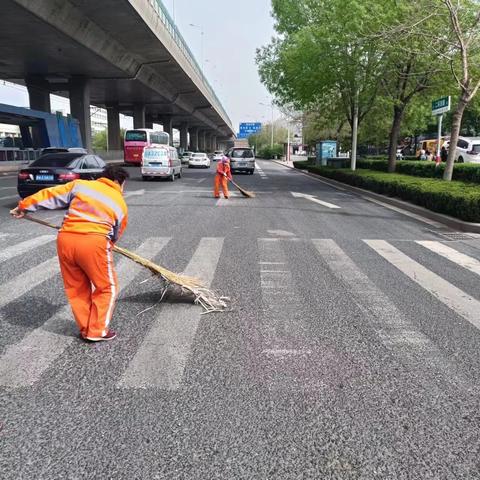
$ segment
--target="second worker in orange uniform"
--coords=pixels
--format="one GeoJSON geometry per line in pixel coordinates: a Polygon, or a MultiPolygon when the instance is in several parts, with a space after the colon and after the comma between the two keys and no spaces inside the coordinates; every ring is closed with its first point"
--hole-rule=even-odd
{"type": "Polygon", "coordinates": [[[120,237],[126,228],[128,216],[127,206],[123,197],[124,182],[130,176],[123,168],[115,166],[107,166],[101,179],[92,181],[78,180],[62,185],[44,189],[22,200],[11,213],[15,218],[22,218],[26,212],[34,212],[39,209],[68,209],[57,239],[57,250],[66,293],[82,338],[94,342],[113,339],[117,335],[109,328],[118,291],[118,283],[112,257],[112,246],[120,237]]]}
{"type": "Polygon", "coordinates": [[[228,181],[232,179],[232,176],[230,166],[230,161],[228,157],[225,156],[218,162],[215,176],[214,187],[214,198],[220,198],[220,185],[224,196],[227,200],[229,198],[228,181]]]}

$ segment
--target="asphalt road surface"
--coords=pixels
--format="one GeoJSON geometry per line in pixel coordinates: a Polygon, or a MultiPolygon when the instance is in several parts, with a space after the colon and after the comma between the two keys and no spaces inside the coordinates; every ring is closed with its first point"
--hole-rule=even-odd
{"type": "MultiPolygon", "coordinates": [[[[131,222],[120,244],[173,270],[194,273],[220,293],[231,297],[231,312],[202,316],[200,307],[179,303],[159,303],[159,284],[147,272],[125,259],[116,258],[121,290],[113,325],[119,336],[114,342],[90,345],[80,341],[63,292],[55,251],[55,232],[36,224],[9,219],[8,210],[15,205],[15,177],[0,177],[0,478],[5,479],[364,479],[480,479],[480,330],[480,239],[408,216],[274,163],[259,161],[255,175],[236,175],[237,182],[258,195],[250,200],[236,194],[228,200],[212,199],[213,170],[185,170],[182,180],[142,182],[136,168],[126,190],[131,222]]],[[[38,216],[59,223],[63,212],[43,211],[38,216]]]]}

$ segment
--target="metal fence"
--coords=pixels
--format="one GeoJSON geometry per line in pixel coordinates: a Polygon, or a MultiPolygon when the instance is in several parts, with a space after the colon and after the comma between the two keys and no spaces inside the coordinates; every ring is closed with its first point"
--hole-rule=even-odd
{"type": "Polygon", "coordinates": [[[167,29],[173,39],[189,63],[199,75],[202,79],[204,85],[210,94],[215,100],[222,113],[231,126],[231,120],[223,107],[215,92],[209,83],[194,56],[169,13],[161,0],[148,0],[157,13],[160,19],[167,29]]]}
{"type": "Polygon", "coordinates": [[[6,161],[29,162],[35,160],[41,155],[42,149],[29,149],[7,148],[0,148],[0,161],[6,161]]]}

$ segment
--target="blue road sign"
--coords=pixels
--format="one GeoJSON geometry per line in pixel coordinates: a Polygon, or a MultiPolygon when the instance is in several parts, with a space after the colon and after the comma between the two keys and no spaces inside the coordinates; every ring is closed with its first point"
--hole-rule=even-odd
{"type": "Polygon", "coordinates": [[[242,138],[247,138],[251,135],[256,133],[261,130],[262,126],[263,125],[259,122],[242,122],[244,123],[240,123],[239,130],[239,134],[238,132],[237,138],[241,139],[242,138]]]}

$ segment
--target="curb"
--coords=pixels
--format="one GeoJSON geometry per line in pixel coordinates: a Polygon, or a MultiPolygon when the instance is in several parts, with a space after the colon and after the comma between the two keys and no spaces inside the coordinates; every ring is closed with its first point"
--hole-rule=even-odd
{"type": "Polygon", "coordinates": [[[395,207],[436,222],[458,231],[470,233],[480,233],[480,223],[476,223],[466,222],[447,215],[434,212],[425,208],[393,197],[389,197],[356,187],[313,173],[297,169],[275,160],[275,163],[310,177],[315,178],[335,188],[357,194],[368,200],[369,199],[395,207]]]}

